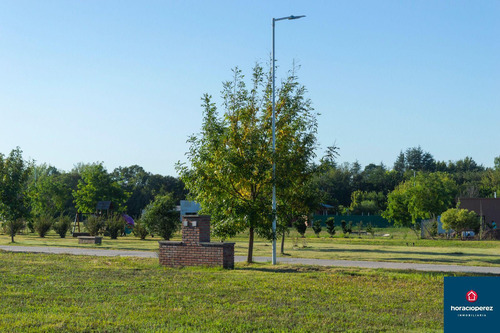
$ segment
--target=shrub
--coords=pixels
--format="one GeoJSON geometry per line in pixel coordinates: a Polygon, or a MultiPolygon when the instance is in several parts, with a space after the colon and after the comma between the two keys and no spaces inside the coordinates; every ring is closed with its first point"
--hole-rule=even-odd
{"type": "Polygon", "coordinates": [[[321,220],[315,220],[313,223],[312,228],[317,237],[319,237],[319,235],[321,232],[322,231],[321,220]]]}
{"type": "Polygon", "coordinates": [[[4,223],[3,225],[5,228],[6,233],[10,235],[12,243],[14,243],[14,236],[20,231],[25,228],[26,225],[24,220],[22,219],[16,219],[18,220],[13,220],[5,222],[4,223]]]}
{"type": "Polygon", "coordinates": [[[352,233],[352,223],[354,222],[350,221],[349,221],[346,228],[347,233],[350,234],[352,233]]]}
{"type": "Polygon", "coordinates": [[[142,220],[149,231],[159,235],[166,240],[170,239],[174,233],[178,230],[180,226],[179,213],[175,209],[175,201],[170,193],[163,196],[157,196],[153,202],[146,207],[142,220]]]}
{"type": "Polygon", "coordinates": [[[67,216],[65,216],[61,214],[61,215],[58,219],[53,225],[53,229],[61,238],[65,238],[66,235],[71,226],[71,218],[67,216]]]}
{"type": "Polygon", "coordinates": [[[134,227],[133,232],[135,236],[141,238],[139,239],[144,240],[147,236],[149,233],[149,232],[142,220],[138,220],[137,222],[136,220],[134,227]]]}
{"type": "Polygon", "coordinates": [[[441,221],[444,229],[452,229],[459,232],[466,230],[472,230],[477,231],[480,226],[480,219],[474,211],[470,211],[466,209],[451,208],[441,214],[441,221]]]}
{"type": "Polygon", "coordinates": [[[367,233],[371,234],[372,237],[374,237],[374,232],[375,232],[373,227],[371,223],[372,222],[369,222],[366,228],[367,233]]]}
{"type": "Polygon", "coordinates": [[[44,238],[47,233],[49,232],[52,227],[54,223],[54,221],[52,217],[48,215],[44,215],[36,218],[35,217],[34,224],[34,228],[37,233],[38,233],[39,237],[44,238]]]}
{"type": "Polygon", "coordinates": [[[361,237],[361,233],[363,225],[363,222],[361,221],[357,224],[358,230],[358,236],[361,237]]]}
{"type": "Polygon", "coordinates": [[[302,217],[298,217],[293,223],[293,225],[297,231],[301,236],[302,237],[306,237],[304,236],[307,229],[307,226],[304,218],[302,217]]]}
{"type": "Polygon", "coordinates": [[[347,224],[345,220],[342,220],[341,223],[342,230],[344,238],[345,237],[347,237],[351,232],[352,234],[352,221],[349,221],[347,224]]]}
{"type": "Polygon", "coordinates": [[[347,225],[345,220],[342,220],[341,222],[341,226],[343,234],[346,235],[348,233],[347,230],[347,225]]]}
{"type": "Polygon", "coordinates": [[[327,231],[330,235],[330,237],[332,237],[334,236],[336,232],[335,227],[335,219],[333,217],[329,217],[326,221],[326,225],[327,231]]]}
{"type": "Polygon", "coordinates": [[[124,231],[125,225],[125,221],[121,215],[119,214],[114,214],[110,216],[109,217],[105,223],[106,230],[109,234],[111,239],[117,239],[120,234],[124,231]]]}
{"type": "Polygon", "coordinates": [[[91,235],[91,236],[95,236],[99,235],[104,227],[104,222],[102,218],[98,216],[92,215],[87,220],[85,224],[85,227],[87,230],[91,235]]]}

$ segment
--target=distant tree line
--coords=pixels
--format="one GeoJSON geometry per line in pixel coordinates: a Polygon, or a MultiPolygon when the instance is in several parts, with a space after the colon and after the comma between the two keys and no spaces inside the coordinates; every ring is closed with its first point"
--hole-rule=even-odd
{"type": "MultiPolygon", "coordinates": [[[[436,179],[445,180],[450,187],[452,202],[455,197],[493,197],[495,192],[500,193],[500,157],[494,158],[495,166],[490,169],[478,164],[469,156],[457,161],[436,161],[430,152],[426,152],[420,147],[409,148],[399,154],[392,168],[389,168],[382,163],[378,164],[369,164],[363,168],[358,162],[338,164],[331,148],[316,167],[317,171],[312,181],[314,188],[318,189],[323,203],[334,206],[333,212],[341,214],[380,214],[388,209],[388,202],[404,189],[420,185],[423,191],[430,191],[429,186],[436,186],[436,179]],[[396,190],[396,194],[391,195],[396,190]]],[[[338,151],[338,147],[334,147],[333,151],[338,151]]],[[[412,217],[408,215],[410,222],[412,217]]]]}
{"type": "MultiPolygon", "coordinates": [[[[301,191],[298,201],[307,206],[311,213],[322,203],[333,205],[332,214],[381,214],[397,225],[412,226],[418,219],[435,217],[450,208],[454,208],[457,197],[493,197],[496,191],[500,196],[500,156],[494,159],[494,167],[488,168],[476,163],[470,156],[457,161],[436,161],[432,155],[419,147],[408,148],[397,156],[393,167],[389,168],[383,164],[369,164],[363,168],[358,162],[338,164],[339,147],[333,146],[328,148],[324,157],[310,168],[311,177],[301,191]]],[[[183,182],[179,178],[150,173],[137,165],[116,168],[109,173],[102,163],[77,163],[71,171],[62,171],[53,166],[23,160],[21,148],[16,148],[7,156],[0,154],[0,220],[6,221],[27,220],[46,215],[57,216],[61,214],[73,216],[78,212],[93,212],[98,201],[111,200],[118,212],[125,212],[134,217],[139,217],[144,209],[158,196],[170,195],[175,203],[186,198],[187,192],[183,182]]],[[[293,201],[280,217],[292,221],[286,213],[293,212],[293,201]]]]}
{"type": "Polygon", "coordinates": [[[110,172],[99,162],[86,164],[78,162],[71,171],[62,171],[53,166],[45,164],[37,164],[23,159],[21,148],[15,148],[7,157],[0,153],[0,221],[31,220],[41,216],[50,216],[55,217],[60,215],[75,216],[76,212],[89,213],[94,212],[98,201],[112,201],[116,212],[124,212],[133,217],[139,217],[148,204],[154,201],[155,197],[169,194],[176,203],[185,198],[186,192],[183,182],[176,177],[153,174],[146,171],[140,166],[119,167],[110,172]]]}

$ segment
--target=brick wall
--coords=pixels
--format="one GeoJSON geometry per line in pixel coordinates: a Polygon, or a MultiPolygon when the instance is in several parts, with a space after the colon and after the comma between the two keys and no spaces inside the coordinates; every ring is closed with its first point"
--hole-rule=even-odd
{"type": "Polygon", "coordinates": [[[159,261],[161,265],[172,267],[195,266],[217,266],[227,268],[234,268],[234,243],[210,243],[210,216],[183,216],[182,227],[182,242],[164,241],[159,241],[159,261]]]}

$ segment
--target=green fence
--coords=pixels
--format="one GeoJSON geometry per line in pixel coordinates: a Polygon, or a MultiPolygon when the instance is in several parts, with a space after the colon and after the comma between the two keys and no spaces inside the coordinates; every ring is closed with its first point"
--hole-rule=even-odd
{"type": "Polygon", "coordinates": [[[387,227],[391,227],[393,225],[389,221],[378,215],[314,215],[312,220],[321,220],[322,227],[326,225],[325,222],[327,218],[331,217],[335,217],[335,225],[341,225],[341,221],[344,220],[348,223],[352,220],[352,225],[355,226],[361,221],[365,227],[370,223],[374,227],[383,228],[387,227]]]}

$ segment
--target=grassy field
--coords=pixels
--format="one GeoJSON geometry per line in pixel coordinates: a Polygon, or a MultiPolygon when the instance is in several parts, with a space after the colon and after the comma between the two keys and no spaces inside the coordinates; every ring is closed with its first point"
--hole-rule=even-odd
{"type": "MultiPolygon", "coordinates": [[[[319,239],[309,230],[305,238],[300,238],[298,234],[293,230],[286,239],[285,246],[286,256],[306,258],[360,260],[447,264],[486,266],[500,266],[500,241],[468,241],[439,239],[433,240],[419,239],[408,229],[394,228],[378,229],[375,236],[367,235],[360,236],[352,235],[347,239],[339,235],[330,239],[324,231],[319,239]],[[383,233],[391,236],[382,237],[383,233]]],[[[41,238],[34,234],[20,235],[16,236],[14,245],[74,247],[96,247],[96,245],[78,244],[77,239],[70,237],[64,239],[60,238],[52,231],[47,237],[41,238]]],[[[112,249],[141,250],[156,251],[158,247],[158,237],[141,240],[133,236],[126,236],[113,241],[106,236],[99,248],[112,249]]],[[[225,241],[235,242],[236,255],[246,255],[248,250],[248,234],[241,234],[234,238],[225,241]]],[[[263,239],[257,237],[255,242],[254,251],[254,256],[271,256],[271,243],[263,239]]],[[[10,245],[10,238],[6,235],[0,235],[0,245],[10,245]]],[[[180,234],[176,234],[173,240],[180,240],[180,234]]],[[[212,242],[220,240],[212,237],[212,242]]]]}
{"type": "Polygon", "coordinates": [[[158,266],[157,260],[134,258],[109,258],[80,256],[10,253],[0,251],[0,332],[94,331],[121,332],[164,331],[206,331],[229,332],[270,331],[405,332],[441,332],[443,327],[443,273],[415,273],[377,270],[255,264],[250,265],[238,264],[234,270],[199,268],[171,269],[158,266]]]}

